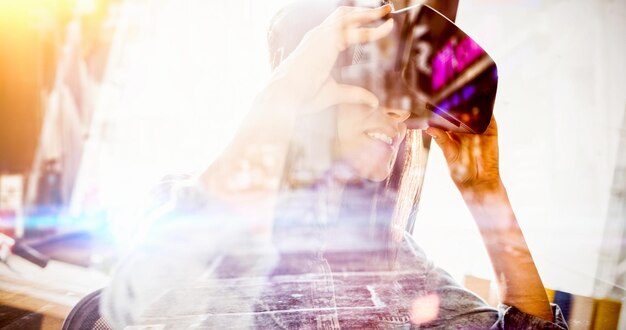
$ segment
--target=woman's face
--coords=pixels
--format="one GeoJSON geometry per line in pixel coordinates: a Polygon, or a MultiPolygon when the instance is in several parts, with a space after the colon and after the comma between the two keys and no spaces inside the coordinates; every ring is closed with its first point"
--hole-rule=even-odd
{"type": "Polygon", "coordinates": [[[400,144],[405,137],[407,128],[404,122],[410,115],[409,111],[381,107],[377,108],[356,104],[345,104],[338,107],[337,120],[338,139],[340,151],[340,157],[354,168],[361,177],[378,182],[384,180],[390,175],[400,144]]]}

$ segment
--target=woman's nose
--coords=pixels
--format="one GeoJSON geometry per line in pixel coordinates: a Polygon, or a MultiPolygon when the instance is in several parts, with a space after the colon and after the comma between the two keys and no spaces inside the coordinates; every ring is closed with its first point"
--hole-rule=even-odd
{"type": "Polygon", "coordinates": [[[410,116],[410,111],[408,110],[399,109],[395,108],[383,107],[382,110],[384,114],[390,117],[395,121],[399,122],[403,122],[409,118],[410,116]]]}

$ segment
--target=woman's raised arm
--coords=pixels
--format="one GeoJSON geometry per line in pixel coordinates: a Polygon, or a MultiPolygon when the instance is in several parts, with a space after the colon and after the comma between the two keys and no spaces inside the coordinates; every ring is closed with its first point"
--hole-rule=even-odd
{"type": "Polygon", "coordinates": [[[515,307],[521,311],[552,322],[554,316],[545,290],[508,198],[506,190],[501,180],[499,170],[498,133],[496,121],[492,118],[490,125],[482,135],[449,133],[433,127],[428,128],[427,133],[433,137],[442,150],[450,171],[451,176],[477,224],[495,272],[501,303],[515,307]]]}

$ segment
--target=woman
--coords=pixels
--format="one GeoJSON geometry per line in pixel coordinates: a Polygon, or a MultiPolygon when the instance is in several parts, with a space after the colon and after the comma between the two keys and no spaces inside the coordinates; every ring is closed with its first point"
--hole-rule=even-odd
{"type": "Polygon", "coordinates": [[[497,127],[494,119],[483,135],[452,134],[430,126],[425,130],[443,150],[453,179],[476,220],[496,272],[502,305],[497,311],[460,286],[443,271],[433,266],[405,231],[415,210],[428,143],[419,130],[407,130],[407,110],[380,107],[376,95],[361,87],[338,84],[330,75],[339,54],[349,46],[381,39],[391,31],[393,20],[372,26],[392,10],[389,5],[377,8],[331,7],[313,2],[295,4],[276,15],[270,34],[270,48],[274,71],[271,80],[257,98],[252,111],[223,155],[189,185],[178,185],[170,197],[169,209],[160,208],[159,222],[142,247],[118,268],[112,284],[105,292],[102,311],[113,325],[168,323],[216,328],[409,328],[472,329],[509,328],[566,329],[558,307],[551,307],[508,200],[498,169],[497,127]],[[310,154],[326,156],[312,163],[310,154]],[[316,139],[307,149],[305,136],[316,139]]]}

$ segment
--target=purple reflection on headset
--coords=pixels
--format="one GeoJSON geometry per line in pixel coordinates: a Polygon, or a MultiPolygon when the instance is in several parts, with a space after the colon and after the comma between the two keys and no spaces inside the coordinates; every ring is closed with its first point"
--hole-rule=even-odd
{"type": "Polygon", "coordinates": [[[465,87],[462,92],[463,96],[463,99],[466,100],[470,99],[472,97],[476,90],[475,86],[471,85],[469,85],[465,87]]]}
{"type": "Polygon", "coordinates": [[[445,45],[434,57],[432,65],[432,87],[433,91],[437,91],[448,82],[457,74],[461,72],[466,68],[484,53],[481,47],[470,38],[466,36],[461,41],[457,43],[455,38],[448,41],[445,45]]]}

